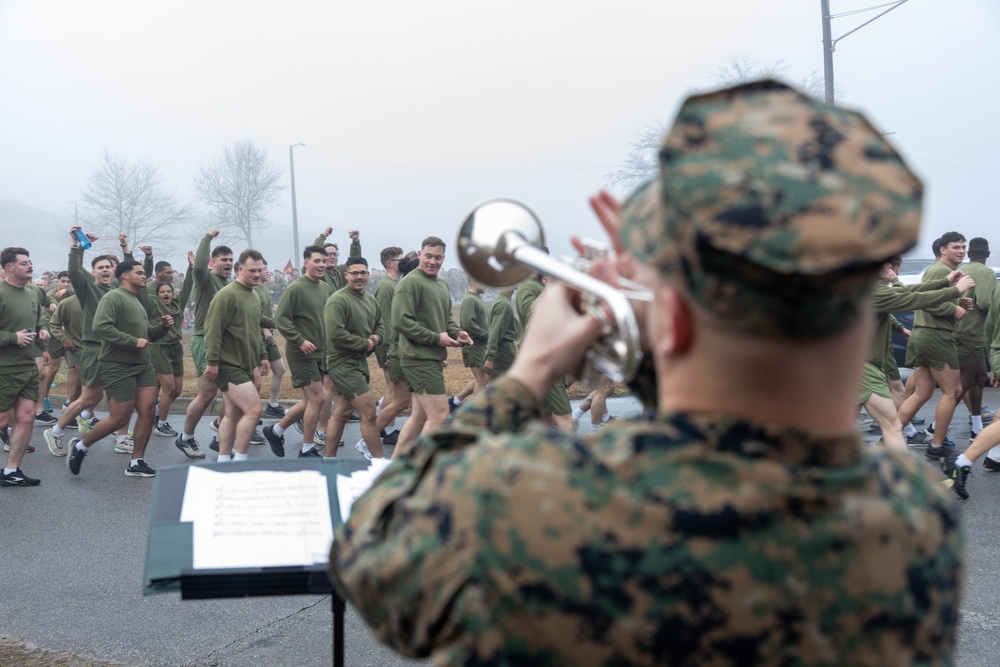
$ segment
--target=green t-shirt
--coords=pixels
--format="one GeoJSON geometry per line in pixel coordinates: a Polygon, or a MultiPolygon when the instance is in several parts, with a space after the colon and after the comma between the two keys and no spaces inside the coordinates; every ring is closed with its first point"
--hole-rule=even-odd
{"type": "Polygon", "coordinates": [[[193,267],[188,273],[194,273],[195,285],[194,289],[195,301],[194,335],[203,335],[205,318],[212,300],[216,293],[227,285],[229,281],[217,275],[209,269],[210,245],[213,237],[206,234],[201,241],[197,250],[193,267]]]}
{"type": "Polygon", "coordinates": [[[438,345],[441,333],[445,331],[454,338],[461,331],[452,318],[450,292],[447,282],[435,276],[429,276],[418,267],[400,280],[394,293],[392,307],[392,320],[393,328],[398,336],[398,359],[405,360],[442,361],[447,358],[447,349],[438,345]]]}
{"type": "Polygon", "coordinates": [[[360,295],[348,286],[329,296],[324,308],[324,324],[326,332],[326,368],[333,368],[345,359],[363,359],[371,354],[368,349],[368,336],[377,335],[381,341],[385,337],[381,311],[375,297],[364,291],[360,295]]]}
{"type": "Polygon", "coordinates": [[[205,318],[204,332],[205,355],[207,364],[213,366],[227,366],[249,371],[258,366],[261,360],[266,359],[266,352],[260,332],[260,302],[254,290],[234,280],[217,292],[212,300],[205,318]]]}
{"type": "Polygon", "coordinates": [[[328,284],[322,281],[315,281],[305,276],[302,276],[285,289],[274,316],[275,326],[286,342],[286,357],[289,361],[311,359],[323,360],[325,356],[325,343],[326,339],[323,321],[323,311],[330,294],[328,284]],[[306,341],[311,342],[317,349],[309,355],[303,353],[299,347],[306,341]]]}
{"type": "Polygon", "coordinates": [[[17,333],[26,329],[32,329],[38,332],[47,329],[43,315],[37,287],[30,285],[22,288],[13,286],[5,280],[0,280],[0,374],[27,371],[35,368],[35,345],[29,345],[22,348],[17,345],[17,333]]]}
{"type": "Polygon", "coordinates": [[[146,311],[136,295],[124,288],[120,287],[107,293],[99,302],[93,319],[93,333],[101,342],[100,361],[130,364],[151,364],[149,346],[140,349],[136,347],[138,339],[142,338],[152,341],[161,338],[167,330],[162,321],[154,325],[149,322],[146,311]]]}
{"type": "MultiPolygon", "coordinates": [[[[956,323],[954,315],[958,302],[957,298],[934,306],[916,310],[914,317],[914,328],[920,327],[937,329],[954,332],[956,328],[956,323]]],[[[921,283],[931,283],[946,277],[954,270],[941,260],[925,270],[921,283]]]]}
{"type": "Polygon", "coordinates": [[[960,267],[964,274],[972,277],[975,281],[975,286],[962,296],[973,298],[973,308],[969,310],[964,318],[957,323],[955,337],[968,341],[981,344],[985,343],[985,333],[986,321],[997,280],[995,270],[979,262],[970,262],[960,267]]]}
{"type": "Polygon", "coordinates": [[[518,323],[514,313],[512,302],[510,297],[503,293],[497,293],[491,310],[489,336],[486,349],[486,361],[493,361],[495,367],[504,370],[512,364],[516,351],[515,344],[519,331],[518,323]]]}
{"type": "Polygon", "coordinates": [[[476,346],[487,344],[489,336],[489,316],[482,295],[474,292],[466,292],[460,308],[460,327],[469,334],[476,346]]]}

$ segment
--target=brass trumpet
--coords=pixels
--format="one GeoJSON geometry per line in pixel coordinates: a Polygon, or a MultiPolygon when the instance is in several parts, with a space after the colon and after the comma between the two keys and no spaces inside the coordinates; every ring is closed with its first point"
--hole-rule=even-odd
{"type": "Polygon", "coordinates": [[[517,201],[506,199],[493,199],[476,206],[462,224],[457,241],[458,259],[466,273],[477,282],[494,289],[510,289],[538,272],[554,277],[579,289],[585,295],[583,308],[605,323],[603,333],[586,354],[586,364],[581,382],[594,385],[602,374],[615,381],[628,381],[635,375],[642,357],[639,331],[634,312],[625,295],[616,288],[594,278],[586,272],[590,258],[582,258],[582,264],[574,266],[552,258],[541,249],[545,247],[544,234],[540,221],[530,209],[517,201]],[[600,304],[605,304],[612,315],[610,322],[600,304]]]}

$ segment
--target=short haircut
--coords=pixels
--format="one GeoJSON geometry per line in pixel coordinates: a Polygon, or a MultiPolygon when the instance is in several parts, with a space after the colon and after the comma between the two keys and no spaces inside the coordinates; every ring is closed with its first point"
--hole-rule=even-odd
{"type": "Polygon", "coordinates": [[[324,254],[325,252],[325,248],[330,247],[332,247],[339,252],[339,247],[336,243],[330,242],[324,244],[323,249],[324,247],[324,254]]]}
{"type": "Polygon", "coordinates": [[[132,260],[127,260],[119,263],[115,270],[115,277],[119,279],[122,275],[131,271],[137,266],[141,267],[142,263],[132,260]]]}
{"type": "Polygon", "coordinates": [[[228,246],[220,245],[212,250],[211,255],[212,258],[216,258],[223,255],[233,255],[232,250],[228,246]]]}
{"type": "Polygon", "coordinates": [[[308,261],[313,254],[322,254],[325,258],[326,254],[325,248],[317,245],[309,245],[304,249],[303,254],[303,259],[308,261]]]}
{"type": "Polygon", "coordinates": [[[932,245],[932,249],[935,259],[940,258],[941,253],[940,250],[942,244],[940,237],[934,241],[932,245]]]}
{"type": "Polygon", "coordinates": [[[421,244],[421,251],[424,247],[433,246],[438,246],[443,248],[441,249],[446,249],[446,245],[444,241],[438,237],[434,236],[429,236],[424,239],[421,244]]]}
{"type": "Polygon", "coordinates": [[[965,236],[960,233],[953,231],[944,234],[939,238],[939,247],[946,247],[952,243],[961,242],[966,242],[965,236]]]}
{"type": "Polygon", "coordinates": [[[344,266],[349,266],[359,264],[363,264],[367,269],[369,265],[367,261],[364,257],[358,256],[352,256],[347,259],[344,266]]]}
{"type": "Polygon", "coordinates": [[[68,271],[60,271],[56,276],[56,280],[66,277],[68,277],[68,271]]]}
{"type": "Polygon", "coordinates": [[[156,263],[154,267],[154,273],[158,274],[162,271],[167,268],[172,268],[172,266],[169,262],[161,260],[156,263]]]}
{"type": "Polygon", "coordinates": [[[388,260],[391,260],[404,253],[400,247],[391,246],[383,249],[380,254],[380,259],[382,266],[387,267],[388,260]]]}
{"type": "Polygon", "coordinates": [[[92,269],[96,268],[97,264],[102,261],[107,261],[110,263],[114,264],[114,263],[109,255],[98,255],[92,259],[91,263],[92,269]]]}
{"type": "Polygon", "coordinates": [[[902,256],[896,255],[889,259],[888,262],[895,272],[901,265],[902,263],[902,256]]]}
{"type": "Polygon", "coordinates": [[[238,265],[244,265],[248,260],[263,261],[264,259],[262,254],[256,250],[248,248],[242,252],[238,259],[238,265]]]}
{"type": "Polygon", "coordinates": [[[30,256],[29,252],[25,249],[20,247],[8,247],[0,251],[0,266],[6,267],[8,264],[16,262],[17,255],[21,255],[30,256]]]}

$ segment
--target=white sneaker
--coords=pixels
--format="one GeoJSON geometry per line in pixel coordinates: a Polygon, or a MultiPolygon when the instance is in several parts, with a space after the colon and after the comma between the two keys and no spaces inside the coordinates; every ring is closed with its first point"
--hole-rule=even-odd
{"type": "Polygon", "coordinates": [[[358,451],[368,460],[372,460],[373,457],[366,444],[363,439],[357,442],[355,446],[358,451]]]}
{"type": "Polygon", "coordinates": [[[132,438],[128,437],[122,440],[117,440],[114,449],[114,453],[126,453],[130,454],[133,453],[134,445],[132,438]]]}
{"type": "Polygon", "coordinates": [[[46,429],[43,434],[44,439],[51,453],[56,456],[67,456],[64,447],[63,449],[62,440],[63,436],[57,436],[52,433],[51,429],[46,429]]]}

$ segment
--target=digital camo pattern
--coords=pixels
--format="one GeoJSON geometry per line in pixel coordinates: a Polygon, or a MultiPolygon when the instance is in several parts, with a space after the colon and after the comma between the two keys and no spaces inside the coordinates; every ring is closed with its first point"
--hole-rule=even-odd
{"type": "Polygon", "coordinates": [[[711,311],[746,330],[794,338],[830,335],[850,325],[859,313],[857,302],[869,287],[873,267],[913,246],[918,237],[923,186],[883,136],[859,113],[827,106],[779,83],[767,80],[689,98],[683,105],[660,150],[661,177],[639,189],[627,205],[622,228],[622,239],[638,258],[681,280],[685,290],[711,311]]]}
{"type": "Polygon", "coordinates": [[[538,414],[539,405],[520,384],[506,378],[495,382],[458,413],[452,425],[393,464],[355,506],[349,522],[335,535],[330,564],[338,590],[357,608],[381,640],[410,656],[432,656],[440,665],[754,665],[951,665],[963,567],[962,535],[951,500],[915,457],[863,446],[855,434],[824,437],[712,415],[674,415],[607,428],[585,441],[557,434],[536,424],[510,434],[538,414]]]}

